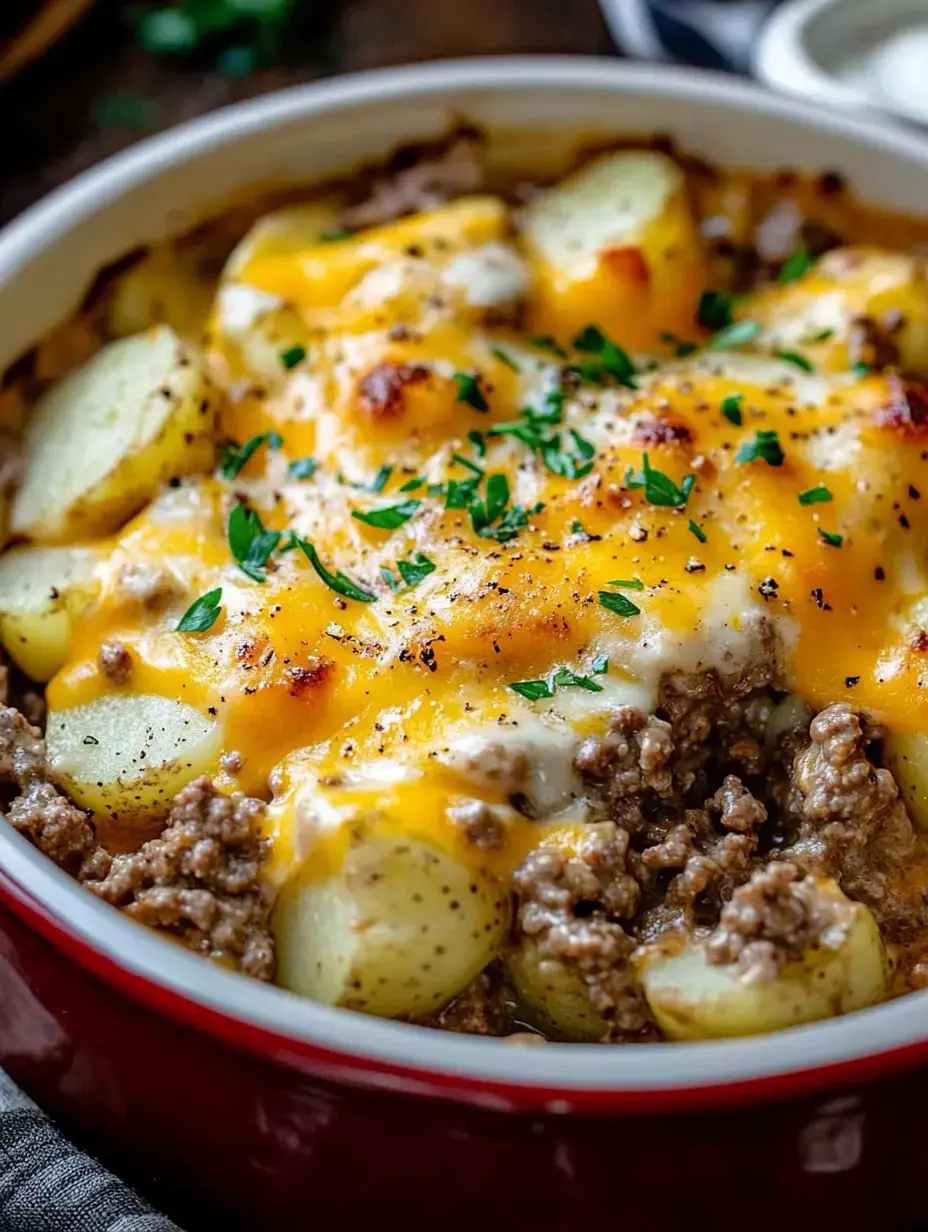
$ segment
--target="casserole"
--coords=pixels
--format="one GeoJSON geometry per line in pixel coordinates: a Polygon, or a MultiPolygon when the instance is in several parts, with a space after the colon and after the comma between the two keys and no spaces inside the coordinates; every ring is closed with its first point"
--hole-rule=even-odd
{"type": "MultiPolygon", "coordinates": [[[[349,131],[356,163],[403,139],[440,136],[455,108],[502,135],[549,116],[553,125],[545,147],[556,164],[555,134],[574,141],[579,128],[591,139],[625,131],[670,129],[684,146],[729,164],[757,166],[756,150],[762,141],[766,168],[793,164],[814,173],[826,164],[846,174],[873,204],[903,210],[925,173],[922,146],[914,139],[821,116],[814,126],[800,123],[795,106],[732,83],[711,84],[674,72],[648,91],[653,72],[587,64],[518,62],[374,76],[372,85],[346,82],[241,109],[227,121],[218,116],[126,156],[61,193],[9,231],[0,246],[3,303],[13,305],[7,342],[11,359],[74,307],[93,271],[139,242],[173,234],[203,215],[204,207],[250,183],[321,178],[345,167],[349,131]],[[367,116],[364,101],[366,88],[396,102],[367,116]],[[733,104],[750,109],[751,120],[730,130],[728,117],[733,104]],[[100,197],[117,191],[116,203],[100,211],[100,197]],[[71,228],[48,242],[63,216],[71,228]],[[314,123],[321,138],[306,159],[314,123]]],[[[4,891],[15,911],[108,980],[237,1044],[247,1043],[311,1072],[414,1091],[452,1092],[493,1107],[536,1107],[555,1113],[626,1107],[699,1101],[711,1087],[715,1098],[745,1097],[765,1085],[783,1091],[784,1074],[806,1084],[834,1080],[843,1065],[876,1066],[876,1057],[920,1045],[919,996],[836,1022],[740,1044],[618,1049],[605,1060],[602,1050],[551,1046],[527,1051],[424,1033],[409,1027],[367,1021],[295,1001],[282,993],[256,989],[172,951],[78,892],[19,838],[3,833],[4,891]]],[[[25,981],[16,969],[45,950],[10,923],[9,998],[37,1014],[35,987],[48,1015],[50,991],[36,972],[25,981]]],[[[307,1077],[299,1132],[290,1140],[292,1157],[323,1131],[332,1102],[331,1089],[307,1077]],[[326,1090],[317,1107],[310,1092],[326,1090]]],[[[74,1041],[49,1029],[52,1056],[3,1058],[40,1095],[60,1085],[49,1068],[74,1041]]],[[[281,1168],[281,1120],[252,1107],[254,1126],[281,1168]]],[[[517,163],[520,140],[502,136],[499,155],[517,163]]],[[[153,1092],[133,1089],[132,1098],[167,1105],[167,1091],[153,1092]]],[[[79,1050],[92,1046],[93,1031],[86,1031],[79,1050]]],[[[54,1105],[67,1112],[69,1101],[59,1093],[54,1105]]],[[[51,1016],[62,1022],[57,1002],[51,1016]]]]}

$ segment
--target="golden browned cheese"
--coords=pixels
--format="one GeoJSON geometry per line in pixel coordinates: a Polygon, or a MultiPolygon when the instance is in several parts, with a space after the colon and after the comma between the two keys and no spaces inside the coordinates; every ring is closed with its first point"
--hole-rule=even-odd
{"type": "MultiPolygon", "coordinates": [[[[475,846],[448,812],[474,796],[503,808],[510,792],[470,774],[455,751],[474,734],[527,749],[536,769],[534,812],[563,819],[573,796],[570,761],[577,739],[602,730],[617,704],[654,705],[659,677],[668,670],[737,669],[776,645],[783,687],[818,707],[844,699],[875,712],[891,731],[918,732],[928,727],[928,633],[920,631],[916,602],[926,591],[928,404],[918,384],[851,365],[846,331],[882,291],[865,280],[812,336],[773,337],[773,322],[845,293],[826,270],[738,301],[736,315],[768,329],[725,348],[695,322],[698,298],[713,262],[699,232],[699,218],[718,210],[754,215],[770,188],[725,179],[690,196],[677,184],[619,244],[573,267],[545,232],[492,196],[471,197],[350,238],[257,243],[224,279],[210,320],[207,351],[215,380],[226,390],[221,435],[239,443],[270,432],[236,476],[205,476],[161,496],[107,543],[99,597],[73,626],[66,662],[48,684],[48,705],[57,714],[108,694],[132,692],[181,700],[222,725],[222,749],[242,755],[234,778],[217,758],[211,768],[226,786],[271,796],[272,875],[277,884],[332,867],[345,837],[337,819],[375,806],[399,828],[504,878],[538,839],[537,824],[514,815],[502,846],[475,846]],[[248,577],[230,552],[229,516],[238,502],[284,536],[268,562],[248,577]],[[146,606],[121,585],[125,567],[166,567],[177,582],[174,599],[146,606]],[[177,633],[178,618],[197,596],[219,587],[222,612],[205,633],[177,633]],[[99,646],[116,641],[129,649],[129,683],[114,683],[100,667],[99,646]],[[633,374],[583,328],[590,323],[633,354],[633,374]],[[321,567],[352,585],[327,585],[290,532],[312,548],[321,567]],[[386,509],[386,528],[358,518],[386,509]]],[[[905,267],[879,310],[928,315],[921,272],[905,267]]]]}

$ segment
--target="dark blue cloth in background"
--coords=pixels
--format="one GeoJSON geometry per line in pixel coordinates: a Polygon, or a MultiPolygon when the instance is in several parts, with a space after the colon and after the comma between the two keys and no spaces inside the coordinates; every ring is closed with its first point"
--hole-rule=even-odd
{"type": "Polygon", "coordinates": [[[750,71],[752,49],[758,30],[779,0],[603,0],[610,11],[611,26],[622,49],[627,55],[642,59],[675,61],[707,68],[743,72],[750,71]]]}

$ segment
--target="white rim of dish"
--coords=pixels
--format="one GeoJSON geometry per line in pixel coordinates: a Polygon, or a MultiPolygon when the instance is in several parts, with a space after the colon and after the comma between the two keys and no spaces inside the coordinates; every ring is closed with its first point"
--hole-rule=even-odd
{"type": "Polygon", "coordinates": [[[770,86],[822,102],[849,108],[872,107],[872,103],[862,92],[832,76],[819,66],[808,52],[807,31],[810,23],[826,10],[840,7],[842,0],[788,0],[775,9],[762,28],[754,54],[754,71],[759,78],[770,86]]]}
{"type": "MultiPolygon", "coordinates": [[[[756,1038],[694,1044],[614,1046],[554,1043],[538,1049],[509,1047],[495,1040],[447,1034],[320,1005],[215,967],[126,918],[85,891],[7,825],[0,825],[0,869],[47,915],[90,948],[128,972],[200,1006],[275,1035],[315,1045],[347,1058],[417,1072],[424,1080],[431,1074],[496,1085],[572,1092],[676,1092],[769,1079],[859,1061],[922,1043],[928,1038],[928,999],[919,993],[842,1018],[756,1038]]],[[[869,120],[809,109],[807,103],[773,94],[744,81],[703,72],[576,57],[498,57],[374,71],[303,86],[231,106],[144,141],[87,172],[38,203],[0,233],[0,284],[30,261],[64,228],[74,227],[93,212],[102,190],[108,198],[122,194],[165,166],[187,163],[203,151],[292,119],[362,104],[388,105],[391,98],[485,90],[508,91],[542,87],[554,91],[590,90],[685,101],[707,95],[733,109],[777,116],[824,133],[846,134],[910,161],[928,162],[926,142],[913,134],[869,120]]]]}

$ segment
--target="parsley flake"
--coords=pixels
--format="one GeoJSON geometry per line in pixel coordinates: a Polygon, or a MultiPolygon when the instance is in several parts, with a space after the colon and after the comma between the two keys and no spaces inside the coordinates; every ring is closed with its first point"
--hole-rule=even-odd
{"type": "Polygon", "coordinates": [[[599,604],[608,610],[624,618],[628,618],[640,614],[641,609],[624,595],[608,591],[598,591],[598,598],[599,604]]]}
{"type": "Polygon", "coordinates": [[[291,538],[302,551],[321,580],[331,589],[343,597],[360,602],[370,603],[376,601],[377,595],[361,587],[340,571],[333,575],[322,565],[315,547],[312,543],[300,538],[291,532],[291,538]]]}
{"type": "Polygon", "coordinates": [[[415,513],[421,504],[421,500],[413,498],[406,501],[379,509],[367,511],[352,510],[352,517],[370,526],[378,529],[391,530],[395,529],[407,522],[415,513]]]}
{"type": "Polygon", "coordinates": [[[468,439],[473,446],[478,457],[483,458],[486,454],[486,445],[484,435],[476,429],[473,429],[468,432],[468,439]]]}
{"type": "Polygon", "coordinates": [[[380,467],[376,475],[369,485],[364,489],[378,495],[383,492],[392,474],[393,467],[389,465],[385,465],[380,467]]]}
{"type": "Polygon", "coordinates": [[[306,349],[300,345],[294,345],[281,352],[280,356],[281,362],[284,368],[289,371],[293,369],[305,360],[307,355],[306,349]]]}
{"type": "Polygon", "coordinates": [[[220,463],[221,475],[227,480],[234,480],[246,464],[262,445],[267,444],[268,448],[276,451],[283,443],[282,437],[274,430],[253,436],[240,447],[235,441],[229,441],[222,447],[220,463]]]}
{"type": "Polygon", "coordinates": [[[200,596],[194,601],[181,618],[176,627],[176,632],[202,632],[210,629],[217,619],[221,610],[221,600],[222,590],[220,586],[200,596]]]}
{"type": "Polygon", "coordinates": [[[302,480],[312,478],[315,474],[318,468],[318,462],[311,456],[304,457],[292,460],[288,465],[288,475],[293,478],[302,480]]]}
{"type": "Polygon", "coordinates": [[[435,571],[436,565],[425,555],[420,552],[408,560],[397,560],[397,567],[405,583],[409,586],[416,586],[427,576],[435,571]]]}
{"type": "Polygon", "coordinates": [[[596,675],[601,674],[605,674],[608,672],[609,658],[608,654],[599,654],[591,661],[591,672],[596,675]]]}
{"type": "Polygon", "coordinates": [[[724,417],[735,426],[741,426],[743,422],[742,404],[744,395],[738,392],[737,394],[729,395],[724,398],[721,404],[721,412],[724,417]]]}
{"type": "Polygon", "coordinates": [[[689,520],[688,527],[689,531],[696,537],[699,542],[703,543],[707,543],[707,536],[703,529],[698,524],[692,520],[689,520]]]}
{"type": "Polygon", "coordinates": [[[696,480],[695,474],[689,473],[683,479],[679,487],[664,473],[650,466],[648,454],[643,452],[643,464],[641,472],[635,472],[630,466],[626,471],[624,482],[629,489],[643,489],[646,501],[652,505],[680,508],[685,508],[696,480]]]}
{"type": "Polygon", "coordinates": [[[843,536],[840,534],[826,531],[819,527],[818,532],[825,544],[832,547],[841,548],[843,541],[843,536]]]}
{"type": "Polygon", "coordinates": [[[819,503],[827,503],[833,500],[833,496],[830,490],[825,485],[820,485],[798,493],[798,500],[801,505],[806,506],[819,503]]]}
{"type": "Polygon", "coordinates": [[[737,450],[735,459],[737,463],[742,464],[758,460],[765,461],[769,466],[780,467],[785,460],[785,455],[779,441],[777,432],[773,430],[758,430],[753,441],[745,442],[737,450]]]}
{"type": "Polygon", "coordinates": [[[706,289],[701,295],[697,312],[697,321],[705,328],[713,332],[718,331],[732,324],[732,299],[727,293],[718,290],[706,289]]]}
{"type": "Polygon", "coordinates": [[[578,687],[591,692],[603,692],[603,686],[589,677],[578,675],[566,667],[561,667],[554,674],[552,678],[552,685],[556,687],[578,687]]]}
{"type": "Polygon", "coordinates": [[[537,349],[547,351],[555,355],[560,358],[567,358],[567,351],[562,348],[554,337],[550,335],[535,335],[528,339],[529,344],[537,349]]]}
{"type": "Polygon", "coordinates": [[[814,263],[814,259],[809,249],[802,245],[793,252],[784,262],[779,272],[778,278],[781,283],[787,283],[798,280],[805,275],[814,263]]]}
{"type": "Polygon", "coordinates": [[[491,349],[491,353],[497,360],[517,373],[521,372],[521,368],[512,357],[501,349],[495,347],[491,349]]]}
{"type": "Polygon", "coordinates": [[[510,683],[508,687],[530,701],[554,697],[554,691],[546,680],[531,680],[510,683]]]}
{"type": "Polygon", "coordinates": [[[779,350],[775,352],[778,358],[795,366],[804,371],[811,373],[815,371],[815,366],[805,356],[798,352],[791,350],[779,350]]]}
{"type": "Polygon", "coordinates": [[[606,583],[606,585],[613,586],[625,589],[630,589],[642,592],[645,588],[644,582],[637,578],[631,579],[615,579],[606,583]]]}
{"type": "Polygon", "coordinates": [[[262,583],[266,580],[265,570],[272,554],[280,542],[281,532],[265,529],[257,512],[239,502],[231,510],[228,523],[228,540],[231,553],[241,570],[254,581],[262,583]]]}
{"type": "Polygon", "coordinates": [[[749,319],[742,319],[733,322],[718,331],[707,343],[708,349],[717,350],[742,346],[756,339],[762,332],[762,327],[759,322],[749,319]]]}
{"type": "Polygon", "coordinates": [[[490,410],[480,386],[480,375],[461,372],[455,372],[452,377],[457,386],[456,401],[467,405],[479,412],[484,413],[490,410]]]}
{"type": "Polygon", "coordinates": [[[628,354],[620,347],[605,336],[595,325],[589,324],[573,339],[573,346],[581,352],[596,355],[599,363],[578,365],[573,368],[583,379],[604,385],[606,376],[613,378],[618,384],[633,389],[637,388],[636,369],[628,354]]]}
{"type": "Polygon", "coordinates": [[[320,238],[324,242],[329,243],[351,238],[355,233],[349,229],[343,228],[331,228],[324,231],[320,238]]]}

